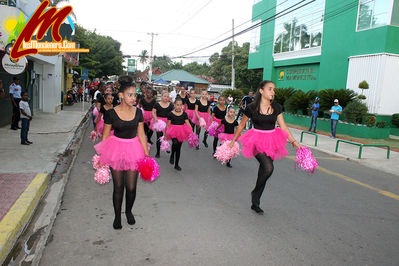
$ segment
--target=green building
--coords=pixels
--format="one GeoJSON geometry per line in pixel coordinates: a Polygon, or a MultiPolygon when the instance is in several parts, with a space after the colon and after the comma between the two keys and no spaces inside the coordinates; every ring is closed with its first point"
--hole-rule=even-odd
{"type": "Polygon", "coordinates": [[[369,84],[369,89],[364,91],[367,104],[371,113],[386,115],[399,112],[399,106],[397,102],[399,98],[399,0],[304,0],[254,0],[252,20],[254,24],[263,21],[262,26],[252,30],[251,43],[249,59],[249,69],[258,69],[263,71],[263,78],[274,81],[277,87],[291,87],[304,90],[317,90],[331,88],[337,89],[348,88],[360,93],[358,84],[365,79],[369,84]]]}

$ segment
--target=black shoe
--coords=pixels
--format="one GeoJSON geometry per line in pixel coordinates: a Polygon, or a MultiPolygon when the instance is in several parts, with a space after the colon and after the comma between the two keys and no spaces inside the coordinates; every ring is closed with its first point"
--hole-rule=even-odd
{"type": "Polygon", "coordinates": [[[14,130],[18,130],[18,128],[12,127],[9,129],[14,130]]]}
{"type": "Polygon", "coordinates": [[[115,218],[113,223],[113,227],[115,230],[119,230],[122,229],[121,221],[120,217],[119,219],[115,218]]]}
{"type": "Polygon", "coordinates": [[[22,128],[18,126],[15,128],[20,129],[22,128]]]}
{"type": "Polygon", "coordinates": [[[208,146],[207,142],[203,141],[204,146],[207,148],[208,148],[208,146]]]}
{"type": "Polygon", "coordinates": [[[156,158],[160,158],[160,154],[156,154],[155,157],[156,158]]]}
{"type": "Polygon", "coordinates": [[[170,156],[170,161],[169,159],[170,164],[172,164],[173,166],[174,162],[174,156],[170,156]]]}
{"type": "Polygon", "coordinates": [[[176,171],[181,171],[183,169],[179,166],[175,166],[174,169],[178,170],[176,171]]]}
{"type": "Polygon", "coordinates": [[[226,164],[226,165],[228,168],[232,168],[232,165],[229,163],[226,164]]]}
{"type": "Polygon", "coordinates": [[[26,142],[29,144],[33,144],[33,142],[27,140],[26,142]]]}
{"type": "Polygon", "coordinates": [[[198,147],[197,145],[196,150],[199,150],[199,146],[198,147]]]}
{"type": "Polygon", "coordinates": [[[27,142],[21,142],[21,145],[31,145],[27,142]]]}
{"type": "Polygon", "coordinates": [[[151,145],[153,145],[153,142],[150,140],[148,140],[148,143],[151,145]]]}
{"type": "Polygon", "coordinates": [[[261,215],[262,214],[265,212],[258,206],[252,205],[251,208],[253,210],[257,213],[261,215]]]}
{"type": "Polygon", "coordinates": [[[134,225],[135,223],[136,222],[134,217],[132,213],[131,212],[127,212],[125,213],[126,215],[127,221],[129,225],[134,225]]]}
{"type": "Polygon", "coordinates": [[[166,153],[170,154],[170,151],[166,151],[166,153]]]}

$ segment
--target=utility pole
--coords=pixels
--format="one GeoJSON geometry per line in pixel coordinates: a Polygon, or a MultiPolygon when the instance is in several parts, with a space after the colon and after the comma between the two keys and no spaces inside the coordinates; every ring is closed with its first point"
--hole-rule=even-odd
{"type": "Polygon", "coordinates": [[[235,51],[234,32],[234,18],[232,21],[232,74],[231,87],[234,91],[235,87],[235,70],[234,63],[235,51]]]}
{"type": "Polygon", "coordinates": [[[152,71],[153,55],[153,48],[154,36],[158,35],[159,34],[152,33],[148,33],[146,34],[151,35],[151,44],[150,61],[149,77],[149,81],[151,84],[152,80],[152,71]]]}

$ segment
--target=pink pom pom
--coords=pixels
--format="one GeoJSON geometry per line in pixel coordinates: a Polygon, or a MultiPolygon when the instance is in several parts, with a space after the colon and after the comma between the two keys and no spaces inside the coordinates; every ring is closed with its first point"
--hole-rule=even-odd
{"type": "Polygon", "coordinates": [[[98,139],[102,137],[102,134],[96,131],[97,130],[92,130],[94,131],[91,131],[90,135],[90,139],[91,139],[93,143],[98,139]]]}
{"type": "Polygon", "coordinates": [[[231,148],[228,146],[230,143],[230,141],[225,141],[221,146],[217,147],[214,157],[216,157],[222,164],[226,163],[231,159],[238,156],[240,152],[240,148],[238,143],[236,142],[234,143],[233,148],[231,148]]]}
{"type": "Polygon", "coordinates": [[[159,175],[159,166],[155,160],[156,159],[154,159],[150,157],[147,157],[139,162],[138,163],[138,171],[140,174],[141,178],[145,181],[153,182],[159,175]]]}
{"type": "Polygon", "coordinates": [[[160,147],[162,151],[170,151],[171,149],[171,141],[166,140],[164,136],[163,135],[160,139],[161,145],[160,147]]]}
{"type": "Polygon", "coordinates": [[[220,125],[219,124],[218,122],[212,122],[212,123],[208,129],[209,135],[211,136],[218,137],[218,135],[224,131],[224,126],[222,126],[218,129],[216,128],[220,125]]]}
{"type": "Polygon", "coordinates": [[[153,127],[152,125],[153,130],[157,132],[161,132],[164,131],[165,127],[166,127],[166,123],[163,121],[159,119],[158,118],[158,122],[153,123],[153,127]]]}
{"type": "Polygon", "coordinates": [[[300,168],[301,170],[306,171],[312,174],[314,173],[316,167],[318,167],[318,163],[316,159],[314,157],[310,149],[307,147],[302,146],[302,147],[297,150],[296,155],[296,167],[300,168]]]}
{"type": "Polygon", "coordinates": [[[207,126],[206,122],[204,118],[200,117],[199,121],[200,127],[205,128],[207,126]]]}
{"type": "Polygon", "coordinates": [[[110,181],[110,170],[108,166],[103,166],[100,168],[98,168],[94,176],[94,180],[100,184],[104,184],[110,181]]]}
{"type": "Polygon", "coordinates": [[[188,140],[187,140],[190,147],[198,147],[199,143],[199,139],[197,135],[195,133],[191,133],[188,138],[188,140]]]}
{"type": "Polygon", "coordinates": [[[95,154],[92,158],[93,168],[96,170],[102,167],[102,165],[100,163],[100,156],[96,155],[95,154]]]}

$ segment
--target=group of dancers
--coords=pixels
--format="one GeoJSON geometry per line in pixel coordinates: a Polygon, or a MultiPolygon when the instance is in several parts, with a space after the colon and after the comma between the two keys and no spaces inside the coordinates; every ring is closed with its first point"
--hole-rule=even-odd
{"type": "MultiPolygon", "coordinates": [[[[132,209],[135,200],[138,174],[137,169],[137,163],[149,155],[149,144],[153,144],[151,138],[156,130],[156,158],[160,158],[161,144],[161,138],[172,141],[172,146],[169,161],[177,171],[181,171],[180,162],[182,145],[194,131],[199,136],[203,127],[204,131],[202,142],[207,148],[208,130],[213,122],[218,124],[217,129],[224,130],[213,138],[213,154],[218,147],[219,139],[223,142],[229,141],[231,149],[238,139],[242,145],[241,151],[243,156],[247,158],[255,157],[259,163],[257,182],[252,192],[252,202],[251,209],[260,214],[264,213],[260,206],[260,199],[268,179],[273,173],[273,160],[284,158],[288,153],[285,147],[287,140],[296,148],[301,148],[290,132],[284,121],[281,106],[273,101],[275,84],[271,81],[262,81],[257,90],[254,102],[247,107],[239,125],[235,118],[235,109],[231,107],[227,108],[225,104],[226,100],[224,96],[219,96],[218,103],[212,110],[207,91],[202,91],[200,99],[196,99],[194,89],[187,95],[184,87],[179,85],[177,89],[181,91],[172,104],[170,100],[169,94],[166,90],[161,93],[161,99],[158,103],[154,96],[152,88],[148,86],[142,96],[136,99],[136,89],[131,76],[121,76],[118,81],[120,86],[119,91],[120,104],[114,107],[112,95],[104,94],[104,105],[96,107],[98,114],[96,121],[96,130],[102,132],[102,140],[94,147],[100,158],[100,162],[110,167],[114,186],[113,201],[115,216],[113,224],[114,229],[122,229],[121,212],[124,191],[126,187],[126,202],[125,213],[128,224],[134,224],[135,220],[132,209]],[[248,119],[252,119],[254,127],[241,135],[248,119]],[[156,126],[159,120],[165,121],[166,125],[165,129],[161,131],[156,126]],[[280,127],[276,128],[276,120],[280,127]]],[[[232,167],[229,160],[227,167],[232,167]]]]}

